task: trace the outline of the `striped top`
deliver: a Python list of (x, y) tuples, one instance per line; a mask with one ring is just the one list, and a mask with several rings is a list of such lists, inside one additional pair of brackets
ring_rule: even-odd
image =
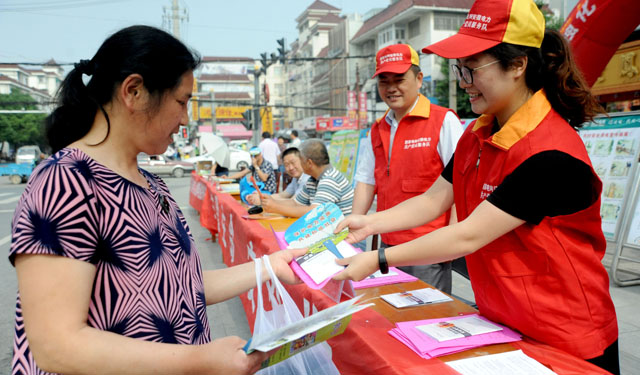
[[(34, 171), (15, 211), (12, 226), (12, 241), (9, 258), (13, 264), (16, 254), (40, 254), (62, 256), (92, 264), (96, 270), (86, 324), (94, 328), (146, 341), (181, 344), (202, 344), (211, 342), (200, 259), (184, 216), (161, 179), (141, 169), (150, 186), (148, 190), (127, 180), (94, 160), (78, 149), (65, 148), (41, 163)], [(43, 374), (34, 361), (25, 333), (20, 298), (18, 294), (15, 324), (13, 374)]]
[(352, 185), (338, 170), (331, 166), (320, 175), (317, 181), (313, 176), (309, 178), (301, 191), (297, 193), (294, 199), (300, 204), (305, 205), (312, 205), (330, 202), (335, 203), (341, 210), (344, 215), (349, 215), (352, 211), (354, 192)]

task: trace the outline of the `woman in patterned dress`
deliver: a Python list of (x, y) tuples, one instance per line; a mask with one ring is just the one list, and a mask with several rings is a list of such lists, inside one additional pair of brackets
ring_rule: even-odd
[[(59, 106), (47, 119), (47, 135), (54, 154), (38, 166), (29, 182), (14, 214), (10, 259), (16, 268), (19, 283), (13, 365), (13, 374), (73, 373), (242, 374), (255, 372), (267, 355), (263, 353), (246, 355), (242, 349), (245, 341), (237, 337), (227, 337), (211, 341), (206, 306), (238, 295), (256, 286), (252, 263), (214, 271), (202, 271), (198, 254), (184, 216), (161, 179), (137, 167), (137, 153), (162, 154), (172, 141), (172, 135), (188, 122), (187, 108), (193, 85), (193, 71), (199, 63), (198, 58), (178, 40), (163, 31), (148, 26), (131, 26), (109, 37), (91, 60), (83, 60), (67, 75), (59, 94)], [(287, 263), (302, 251), (282, 251), (269, 256), (277, 275), (286, 283), (298, 282)]]

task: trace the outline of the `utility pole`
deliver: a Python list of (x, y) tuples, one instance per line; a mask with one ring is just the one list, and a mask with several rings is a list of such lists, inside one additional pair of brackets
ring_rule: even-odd
[(254, 67), (254, 98), (253, 121), (253, 132), (252, 141), (255, 147), (259, 144), (260, 138), (260, 129), (261, 125), (260, 116), (260, 100), (259, 79), (261, 71), (259, 67), (256, 64)]
[(183, 9), (181, 14), (179, 3), (179, 0), (172, 0), (172, 4), (170, 9), (163, 7), (163, 28), (172, 32), (172, 35), (178, 39), (180, 39), (180, 23), (183, 21), (188, 21), (188, 14), (186, 9)]
[(450, 66), (449, 71), (449, 108), (450, 108), (457, 112), (457, 80), (454, 72), (450, 65), (453, 64), (458, 62), (454, 59), (448, 59)]

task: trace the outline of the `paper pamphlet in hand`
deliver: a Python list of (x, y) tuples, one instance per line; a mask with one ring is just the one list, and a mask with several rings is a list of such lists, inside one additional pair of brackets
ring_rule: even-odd
[(415, 327), (420, 331), (441, 342), (466, 337), (488, 333), (502, 330), (503, 328), (485, 320), (480, 319), (478, 316), (473, 315), (465, 318), (417, 326)]
[(358, 251), (344, 240), (349, 233), (346, 229), (337, 234), (333, 234), (337, 224), (345, 218), (339, 208), (332, 202), (319, 205), (297, 220), (284, 232), (284, 239), (289, 248), (300, 248), (307, 247), (308, 251), (305, 255), (298, 257), (291, 267), (305, 283), (314, 289), (320, 289), (334, 275), (343, 270), (344, 266), (337, 265), (334, 260), (355, 255)]
[(266, 335), (253, 337), (247, 344), (245, 350), (248, 354), (254, 351), (267, 352), (279, 347), (281, 348), (262, 364), (263, 368), (280, 362), (291, 356), (340, 334), (344, 332), (353, 314), (374, 304), (366, 304), (360, 305), (356, 304), (362, 296), (361, 295), (316, 313), (297, 322), (270, 332)]
[(381, 298), (395, 307), (400, 308), (416, 306), (436, 303), (453, 301), (452, 299), (437, 289), (431, 288), (421, 289), (382, 295)]

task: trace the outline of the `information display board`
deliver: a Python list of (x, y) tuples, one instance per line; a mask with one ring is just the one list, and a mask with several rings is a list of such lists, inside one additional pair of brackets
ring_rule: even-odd
[(331, 164), (345, 176), (349, 181), (353, 183), (353, 178), (355, 173), (357, 162), (358, 153), (362, 131), (360, 130), (348, 130), (346, 131), (339, 131), (333, 134), (329, 149), (329, 153)]
[(618, 242), (622, 219), (632, 191), (632, 187), (636, 173), (638, 156), (640, 149), (640, 113), (632, 115), (617, 115), (609, 117), (599, 117), (594, 122), (580, 129), (580, 135), (584, 142), (590, 157), (594, 169), (603, 182), (601, 213), (603, 231), (608, 241)]

